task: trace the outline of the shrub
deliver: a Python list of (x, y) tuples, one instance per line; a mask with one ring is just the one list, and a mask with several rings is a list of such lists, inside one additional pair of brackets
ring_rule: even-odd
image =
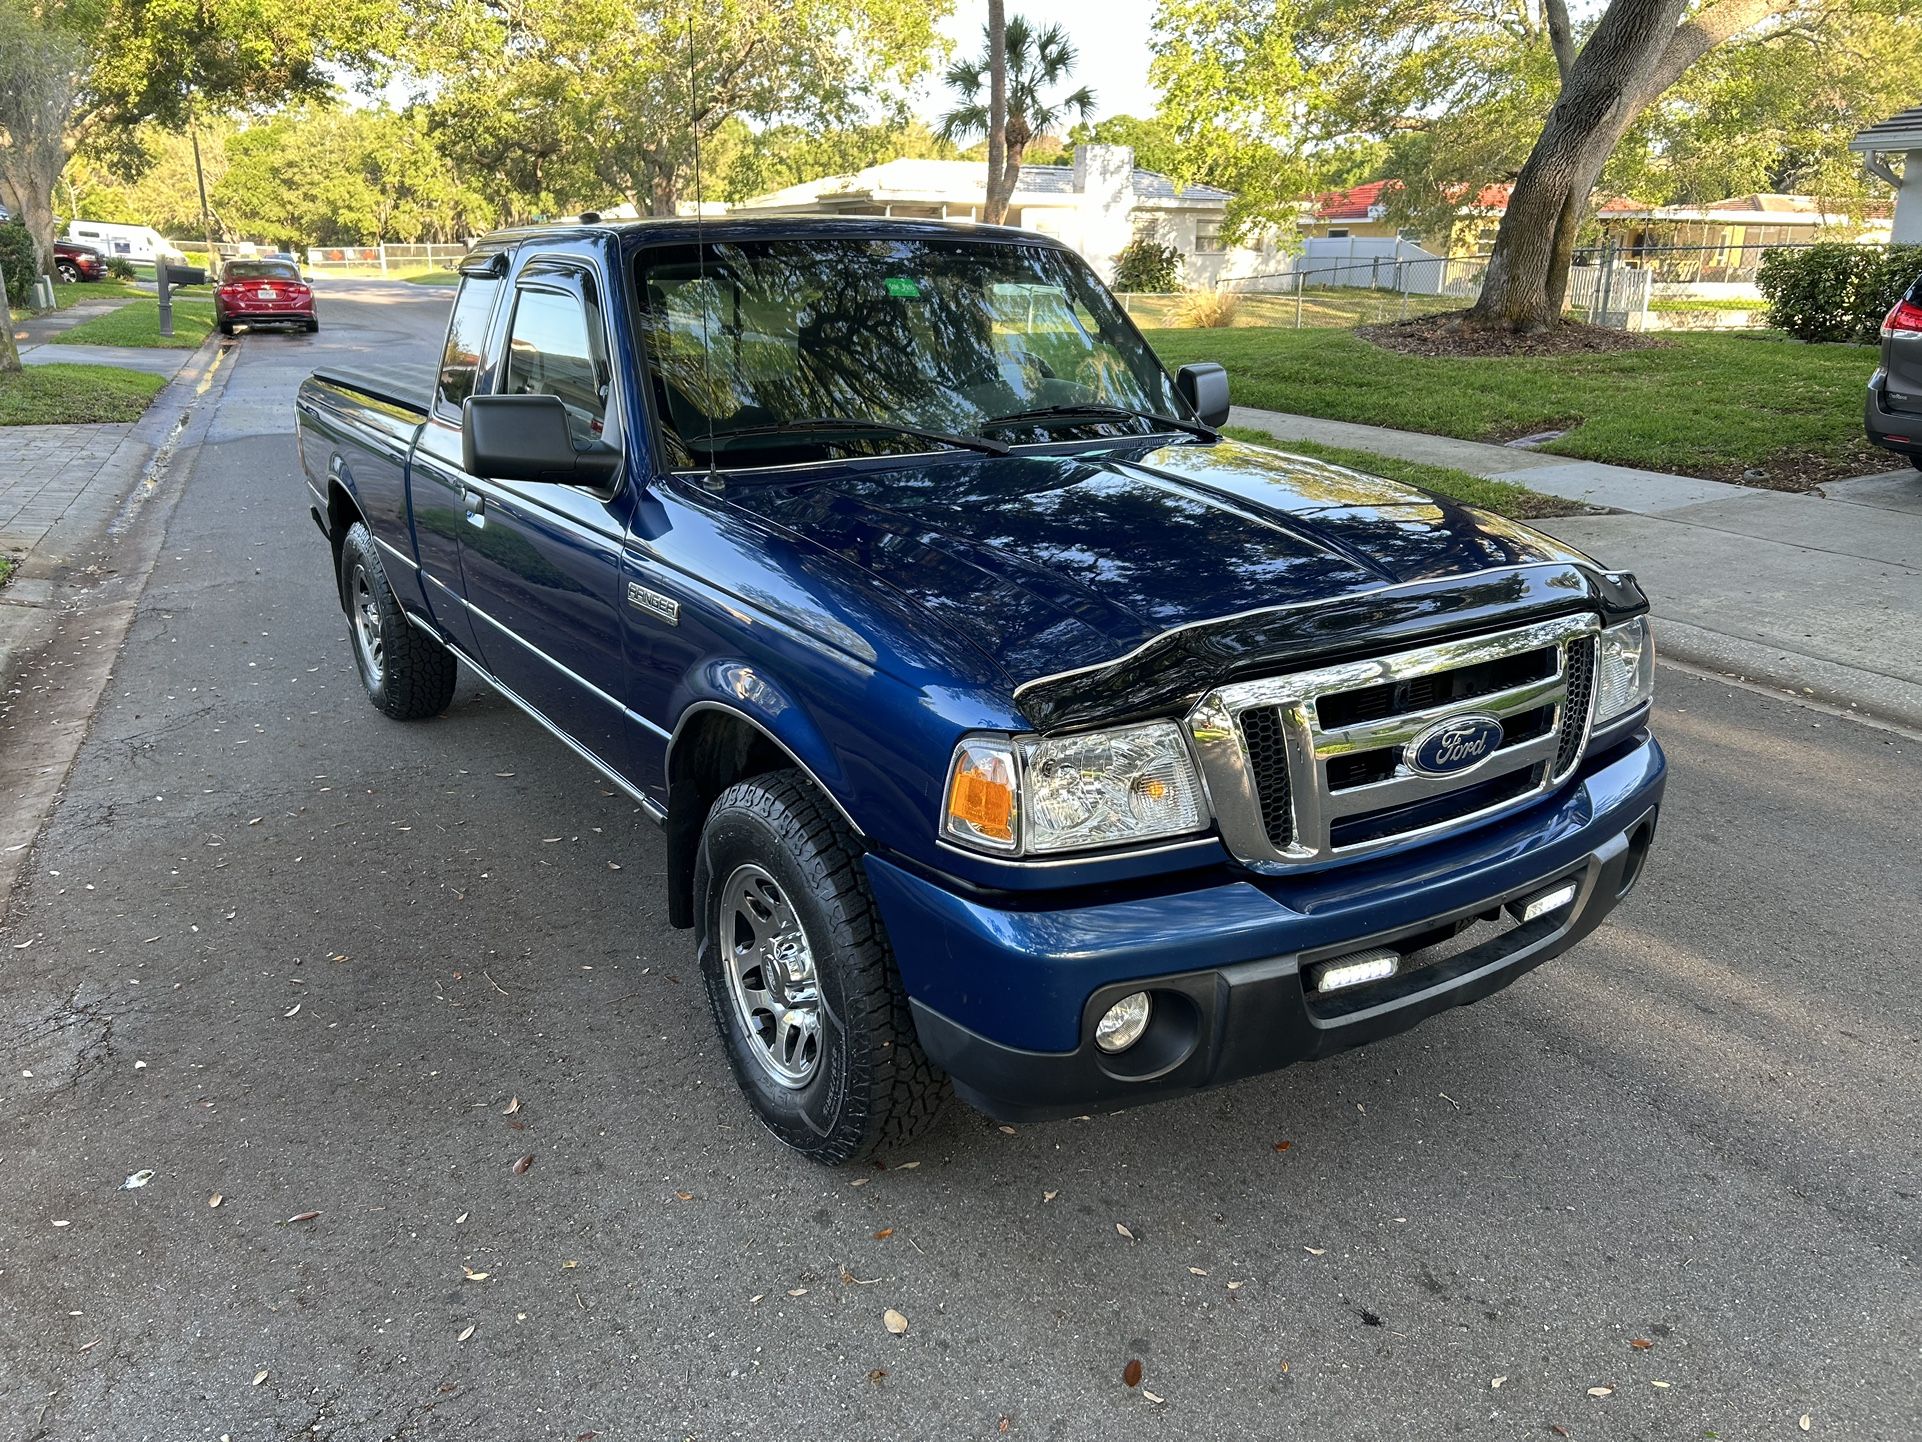
[(1178, 289), (1182, 254), (1175, 246), (1138, 238), (1122, 250), (1117, 257), (1113, 289), (1122, 292), (1165, 293)]
[(1872, 342), (1886, 312), (1922, 272), (1922, 245), (1878, 247), (1830, 242), (1802, 248), (1766, 251), (1756, 280), (1769, 305), (1769, 323), (1797, 338), (1813, 342)]
[(133, 280), (137, 278), (137, 273), (129, 260), (119, 254), (106, 257), (106, 266), (109, 277), (118, 280)]
[(38, 272), (35, 249), (30, 233), (22, 222), (14, 221), (0, 225), (0, 269), (4, 270), (7, 301), (11, 307), (24, 307)]
[(1197, 290), (1185, 294), (1175, 306), (1172, 319), (1177, 327), (1218, 328), (1232, 325), (1239, 303), (1239, 293), (1225, 290)]

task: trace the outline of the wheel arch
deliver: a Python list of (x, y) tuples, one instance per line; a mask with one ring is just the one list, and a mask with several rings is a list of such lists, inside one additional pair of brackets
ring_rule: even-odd
[(668, 849), (667, 876), (669, 924), (686, 930), (695, 924), (694, 875), (702, 830), (713, 803), (728, 787), (753, 776), (786, 769), (797, 769), (840, 815), (859, 845), (864, 834), (822, 775), (837, 776), (839, 769), (821, 736), (796, 706), (780, 705), (771, 716), (757, 716), (736, 704), (709, 697), (694, 701), (681, 713), (667, 747), (665, 773), (668, 801), (664, 826)]

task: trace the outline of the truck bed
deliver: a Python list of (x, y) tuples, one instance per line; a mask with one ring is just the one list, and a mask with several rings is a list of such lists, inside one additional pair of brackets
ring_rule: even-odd
[(425, 417), (432, 403), (432, 389), (424, 379), (407, 371), (377, 367), (355, 368), (323, 367), (312, 371), (311, 379), (324, 385), (353, 393)]

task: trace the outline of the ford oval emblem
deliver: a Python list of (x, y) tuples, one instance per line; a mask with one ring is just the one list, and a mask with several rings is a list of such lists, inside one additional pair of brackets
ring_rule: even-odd
[(1504, 732), (1501, 723), (1493, 717), (1481, 714), (1464, 714), (1450, 717), (1430, 727), (1408, 742), (1403, 751), (1404, 763), (1416, 773), (1429, 776), (1446, 776), (1468, 771), (1492, 755), (1501, 744)]

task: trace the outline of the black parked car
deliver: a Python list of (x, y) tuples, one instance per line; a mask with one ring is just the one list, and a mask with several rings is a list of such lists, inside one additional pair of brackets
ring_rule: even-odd
[(1922, 470), (1922, 277), (1918, 279), (1888, 313), (1880, 329), (1881, 363), (1871, 379), (1865, 409), (1867, 439), (1908, 459), (1918, 470)]

